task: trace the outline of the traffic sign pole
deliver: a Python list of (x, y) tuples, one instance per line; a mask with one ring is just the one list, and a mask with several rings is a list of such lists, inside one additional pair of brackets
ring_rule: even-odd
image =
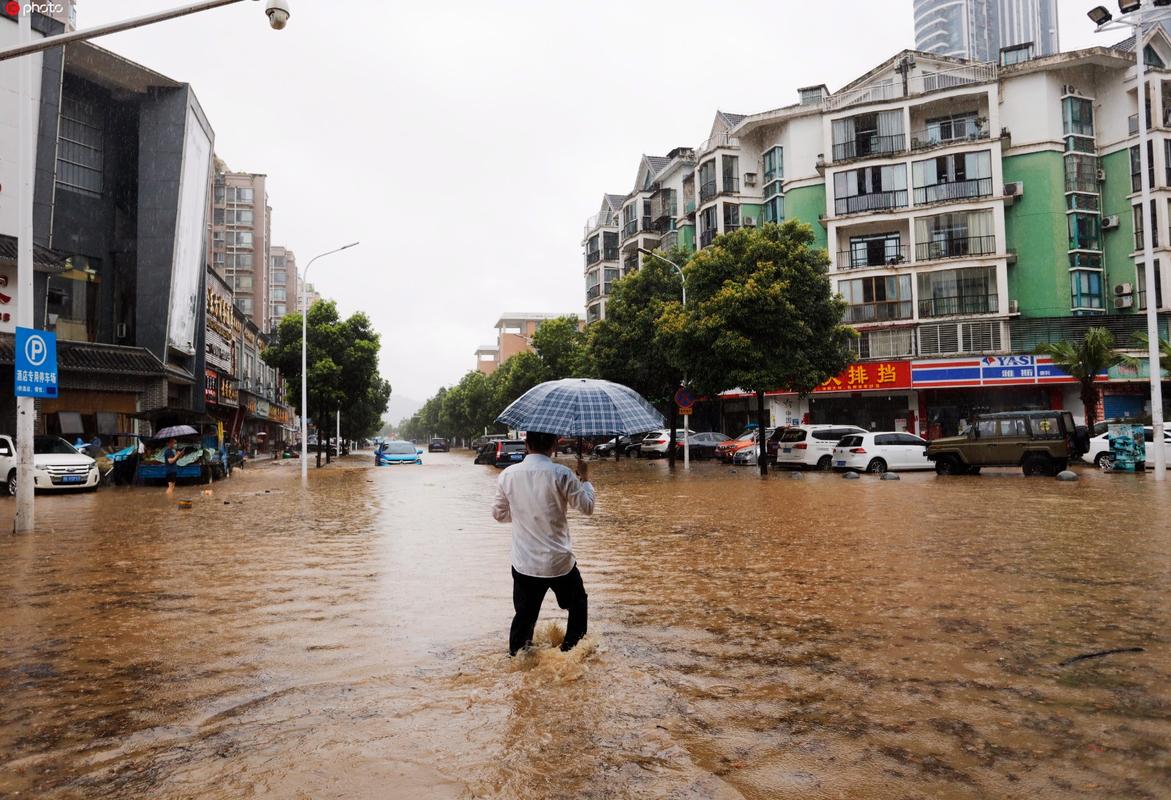
[(689, 427), (690, 417), (695, 401), (695, 397), (686, 387), (681, 385), (677, 391), (674, 398), (677, 406), (682, 414), (684, 423), (683, 443), (684, 449), (684, 465), (685, 471), (690, 469)]
[[(33, 179), (36, 132), (33, 101), (33, 63), (41, 60), (25, 57), (19, 61), (18, 116), (18, 237), (16, 326), (31, 328), (34, 322), (33, 307)], [(18, 396), (16, 400), (17, 419), (16, 423), (17, 479), (15, 531), (19, 533), (33, 532), (35, 526), (34, 455), (33, 448), (35, 401), (32, 397)], [(18, 17), (19, 37), (23, 44), (32, 43), (31, 13), (20, 13)]]

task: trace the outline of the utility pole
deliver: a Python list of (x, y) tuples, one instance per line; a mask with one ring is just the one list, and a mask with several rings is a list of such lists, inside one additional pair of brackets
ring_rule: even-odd
[[(25, 57), (19, 61), (18, 116), (18, 247), (16, 292), (17, 298), (16, 327), (32, 328), (34, 324), (33, 301), (34, 295), (33, 222), (34, 160), (36, 138), (35, 109), (33, 102), (33, 58)], [(19, 533), (33, 532), (35, 525), (35, 489), (33, 444), (35, 413), (34, 397), (16, 397), (17, 418), (16, 423), (17, 479), (15, 531)], [(18, 16), (19, 37), (23, 47), (32, 44), (31, 13), (21, 12)]]

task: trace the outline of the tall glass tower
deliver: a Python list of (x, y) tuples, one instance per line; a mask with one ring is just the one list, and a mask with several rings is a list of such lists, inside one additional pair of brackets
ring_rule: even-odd
[(997, 61), (1000, 48), (1028, 42), (1034, 42), (1034, 56), (1048, 55), (1059, 51), (1058, 38), (1056, 0), (915, 0), (914, 9), (916, 49), (950, 56), (983, 61)]

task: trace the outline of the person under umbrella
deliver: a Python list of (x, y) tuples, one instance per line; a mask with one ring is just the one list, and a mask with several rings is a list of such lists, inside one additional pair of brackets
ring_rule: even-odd
[[(552, 588), (560, 607), (569, 612), (562, 651), (571, 650), (587, 632), (588, 600), (570, 538), (566, 514), (570, 506), (589, 516), (594, 510), (596, 493), (588, 478), (588, 467), (581, 457), (581, 437), (651, 430), (663, 424), (662, 416), (633, 389), (607, 381), (586, 379), (567, 379), (539, 384), (514, 401), (496, 420), (526, 433), (527, 458), (505, 469), (499, 479), (492, 515), (500, 523), (512, 523), (512, 563), (514, 616), (509, 637), (510, 656), (530, 645), (545, 593)], [(551, 459), (560, 436), (577, 436), (579, 444), (576, 474), (564, 465), (557, 464)]]
[(558, 434), (530, 431), (526, 435), (527, 458), (505, 469), (499, 478), (492, 516), (499, 522), (512, 524), (512, 563), (514, 618), (510, 627), (509, 652), (513, 657), (522, 649), (530, 646), (542, 603), (547, 592), (552, 589), (559, 607), (568, 611), (568, 619), (561, 650), (567, 651), (573, 648), (587, 632), (588, 598), (572, 547), (566, 515), (567, 508), (572, 507), (587, 515), (593, 513), (596, 496), (588, 477), (588, 466), (579, 457), (576, 476), (568, 467), (554, 462), (551, 458), (559, 438)]
[(177, 480), (177, 463), (181, 454), (178, 448), (178, 441), (174, 438), (170, 438), (164, 451), (163, 456), (164, 462), (166, 469), (166, 477), (168, 485), (166, 492), (168, 495), (173, 494)]

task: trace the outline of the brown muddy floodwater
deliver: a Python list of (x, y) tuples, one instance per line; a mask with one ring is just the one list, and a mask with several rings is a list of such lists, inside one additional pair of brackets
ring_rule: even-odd
[[(490, 520), (495, 471), (456, 454), (427, 456), (424, 467), (371, 468), (365, 456), (314, 474), (310, 491), (300, 492), (295, 466), (249, 468), (206, 496), (193, 489), (194, 509), (182, 511), (158, 489), (118, 489), (39, 500), (39, 534), (0, 538), (0, 797), (77, 798), (838, 798), (1171, 798), (1171, 488), (1146, 476), (1102, 475), (1086, 469), (1073, 485), (1003, 473), (961, 478), (906, 474), (899, 483), (823, 475), (757, 477), (749, 470), (698, 464), (690, 476), (670, 475), (661, 462), (595, 465), (600, 502), (594, 518), (573, 520), (577, 551), (591, 602), (591, 637), (570, 655), (549, 648), (513, 662), (504, 655), (510, 614), (509, 529)], [(539, 633), (555, 642), (549, 621), (563, 619), (550, 594)], [(1077, 655), (1119, 648), (1143, 648), (1066, 664)], [(0, 530), (11, 530), (12, 501), (0, 501)]]

